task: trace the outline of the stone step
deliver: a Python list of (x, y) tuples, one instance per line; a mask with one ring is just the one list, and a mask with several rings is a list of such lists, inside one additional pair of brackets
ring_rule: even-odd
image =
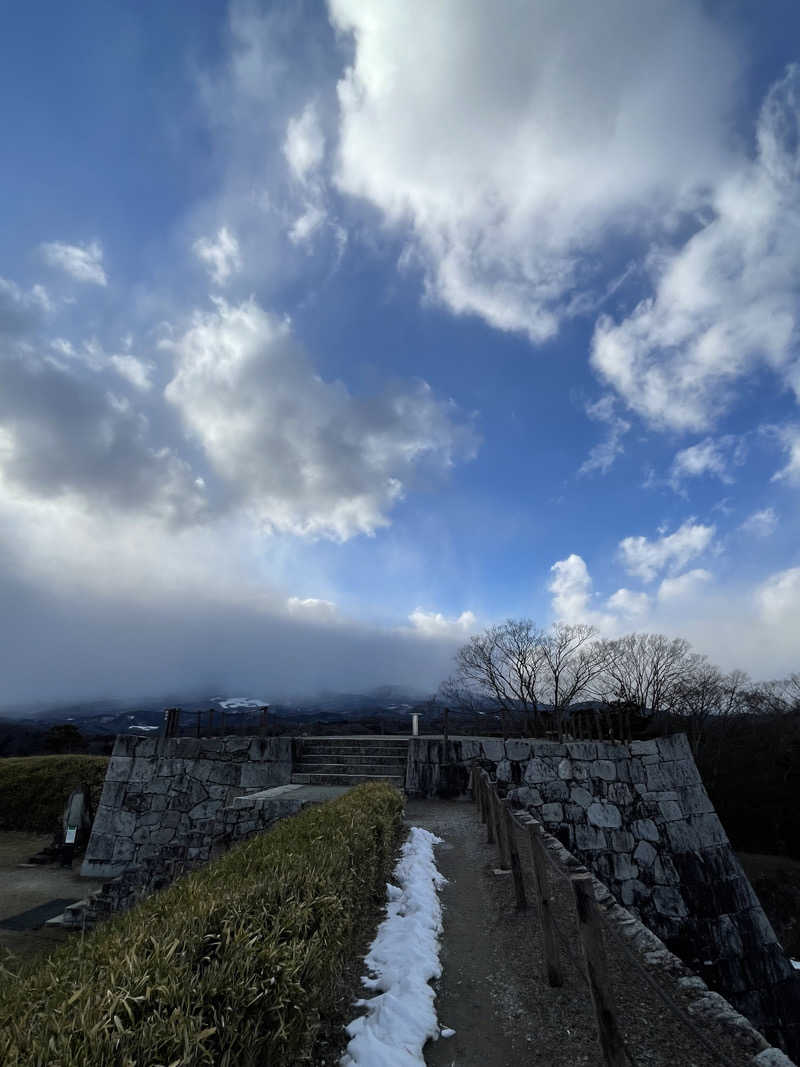
[(389, 765), (406, 767), (406, 758), (398, 754), (384, 755), (367, 755), (336, 751), (337, 752), (325, 752), (301, 753), (300, 760), (303, 764), (317, 762), (345, 762), (356, 765), (375, 766), (385, 766)]
[(364, 763), (353, 763), (345, 760), (319, 759), (314, 761), (304, 760), (293, 769), (298, 773), (323, 774), (347, 774), (356, 775), (405, 777), (406, 764), (394, 761), (384, 764), (378, 764), (368, 761)]
[(378, 744), (372, 745), (359, 742), (349, 742), (341, 744), (335, 744), (303, 741), (299, 749), (302, 754), (323, 753), (343, 753), (355, 755), (374, 756), (390, 756), (405, 759), (407, 755), (408, 747), (406, 743), (400, 745), (384, 744)]
[(374, 775), (362, 774), (316, 773), (304, 773), (300, 772), (292, 774), (291, 782), (298, 784), (323, 785), (357, 785), (371, 781), (385, 781), (395, 786), (399, 789), (403, 788), (405, 779), (403, 775), (392, 775), (378, 774)]

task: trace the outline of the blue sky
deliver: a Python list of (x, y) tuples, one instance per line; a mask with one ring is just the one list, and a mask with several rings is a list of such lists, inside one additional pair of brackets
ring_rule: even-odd
[(721, 665), (769, 678), (796, 669), (800, 625), (800, 365), (797, 328), (800, 249), (800, 17), (793, 3), (504, 3), (237, 3), (45, 5), (5, 13), (0, 45), (5, 160), (0, 176), (0, 590), (6, 605), (2, 703), (216, 685), (275, 694), (393, 682), (432, 688), (448, 671), (453, 649), (476, 629), (508, 616), (589, 622), (609, 636), (642, 629), (682, 634)]

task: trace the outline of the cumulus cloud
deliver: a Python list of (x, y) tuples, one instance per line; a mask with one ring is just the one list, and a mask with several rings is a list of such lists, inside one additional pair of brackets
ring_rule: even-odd
[(620, 556), (627, 571), (647, 582), (652, 581), (660, 571), (668, 567), (679, 570), (695, 557), (707, 550), (711, 543), (715, 532), (715, 527), (701, 524), (688, 519), (672, 534), (665, 534), (654, 540), (650, 540), (643, 536), (632, 536), (624, 538), (619, 545)]
[(165, 391), (192, 436), (201, 445), (212, 467), (240, 504), (248, 506), (268, 528), (312, 536), (322, 535), (341, 540), (388, 525), (387, 513), (402, 499), (408, 486), (421, 471), (441, 476), (458, 460), (475, 454), (476, 436), (452, 404), (439, 402), (423, 381), (410, 388), (394, 388), (372, 398), (356, 398), (339, 382), (322, 381), (293, 337), (289, 322), (267, 313), (251, 300), (235, 307), (217, 299), (214, 311), (195, 314), (191, 327), (177, 340), (166, 343), (175, 356), (175, 374)]
[(433, 638), (463, 638), (476, 628), (476, 617), (472, 611), (464, 611), (457, 618), (448, 619), (441, 613), (425, 611), (421, 608), (417, 608), (408, 616), (414, 632)]
[(800, 567), (794, 567), (773, 574), (758, 588), (756, 595), (756, 602), (763, 620), (772, 624), (779, 624), (791, 621), (800, 622), (800, 612), (797, 607), (800, 603)]
[(660, 602), (678, 600), (695, 594), (699, 587), (710, 581), (712, 577), (708, 570), (697, 568), (674, 577), (663, 579), (659, 586), (657, 595)]
[(295, 218), (289, 230), (289, 238), (293, 244), (301, 245), (309, 241), (325, 221), (327, 216), (326, 211), (320, 205), (307, 201), (301, 214)]
[(287, 607), (290, 615), (300, 618), (312, 619), (318, 621), (334, 621), (337, 616), (337, 608), (334, 602), (319, 598), (300, 598), (293, 596), (287, 599)]
[(786, 465), (773, 475), (772, 481), (784, 481), (793, 486), (800, 485), (800, 424), (771, 428), (772, 432), (777, 436), (778, 440), (788, 456)]
[(108, 280), (103, 264), (103, 248), (97, 240), (85, 245), (73, 245), (61, 242), (49, 242), (41, 245), (42, 256), (48, 265), (62, 270), (79, 282), (107, 286)]
[(616, 458), (623, 452), (622, 439), (630, 428), (630, 423), (616, 413), (614, 397), (607, 395), (586, 406), (586, 411), (590, 418), (606, 424), (608, 428), (606, 439), (592, 447), (587, 458), (579, 469), (578, 474), (583, 475), (598, 471), (603, 474), (608, 473)]
[(684, 479), (710, 475), (719, 478), (723, 483), (730, 484), (734, 481), (731, 468), (742, 464), (745, 458), (746, 448), (744, 441), (733, 435), (726, 435), (715, 439), (710, 437), (680, 451), (675, 455), (670, 472), (670, 483), (674, 489), (679, 490)]
[(234, 273), (238, 273), (242, 268), (242, 263), (238, 241), (235, 235), (224, 226), (218, 230), (215, 238), (209, 238), (205, 237), (197, 239), (192, 246), (194, 253), (203, 264), (214, 282), (218, 286), (224, 286)]
[(731, 405), (738, 380), (763, 365), (775, 370), (800, 398), (800, 364), (796, 355), (800, 253), (800, 68), (793, 64), (766, 97), (757, 125), (757, 157), (741, 164), (714, 185), (709, 219), (678, 251), (654, 250), (648, 262), (656, 291), (619, 323), (606, 316), (598, 321), (592, 345), (592, 362), (599, 375), (617, 390), (631, 408), (657, 426), (686, 430), (705, 430)]
[(107, 390), (99, 380), (75, 375), (51, 360), (28, 354), (24, 359), (11, 356), (0, 362), (0, 428), (4, 443), (0, 459), (0, 479), (7, 492), (12, 485), (35, 497), (54, 498), (75, 493), (97, 505), (156, 515), (169, 522), (180, 523), (197, 520), (206, 504), (194, 481), (190, 466), (170, 449), (154, 440), (148, 419), (124, 399)]
[(611, 611), (632, 623), (637, 623), (648, 614), (651, 604), (651, 600), (647, 593), (633, 591), (626, 588), (620, 588), (607, 599), (607, 607)]
[(628, 231), (641, 220), (658, 230), (669, 215), (698, 203), (699, 190), (717, 178), (725, 160), (725, 122), (739, 68), (736, 50), (719, 23), (713, 23), (696, 4), (642, 5), (633, 0), (619, 0), (600, 6), (587, 0), (566, 5), (523, 4), (504, 16), (480, 0), (365, 5), (358, 0), (329, 0), (334, 28), (353, 38), (354, 58), (338, 85), (340, 124), (335, 179), (340, 191), (371, 201), (391, 223), (410, 227), (412, 248), (425, 268), (428, 294), (456, 313), (475, 313), (497, 328), (524, 332), (536, 343), (553, 336), (579, 289), (581, 308), (591, 287), (606, 288), (591, 268), (612, 230)]

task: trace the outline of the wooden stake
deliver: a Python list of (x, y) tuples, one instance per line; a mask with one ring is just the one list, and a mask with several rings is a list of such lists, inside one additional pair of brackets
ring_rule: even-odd
[(539, 915), (542, 927), (545, 977), (551, 987), (559, 987), (563, 985), (563, 974), (560, 963), (559, 953), (551, 911), (549, 896), (549, 878), (547, 868), (548, 861), (538, 832), (539, 828), (538, 823), (530, 823), (528, 829), (530, 850), (534, 868)]
[(516, 900), (516, 907), (518, 911), (527, 909), (527, 901), (523, 874), (516, 839), (513, 816), (511, 810), (511, 803), (510, 799), (504, 799), (503, 806), (505, 817), (505, 826), (507, 837), (511, 868), (514, 883)]
[(630, 1067), (630, 1061), (627, 1055), (617, 1021), (615, 1005), (609, 979), (601, 919), (596, 902), (591, 873), (573, 874), (570, 879), (577, 907), (578, 925), (583, 952), (585, 970), (590, 990), (602, 1053), (607, 1067)]

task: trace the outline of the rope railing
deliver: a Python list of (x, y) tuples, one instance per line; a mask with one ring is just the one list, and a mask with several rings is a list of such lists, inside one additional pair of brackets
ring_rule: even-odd
[[(618, 927), (618, 922), (598, 900), (597, 887), (617, 911), (622, 911), (611, 896), (585, 867), (545, 830), (539, 820), (527, 813), (513, 811), (509, 800), (501, 798), (488, 773), (476, 764), (471, 769), (470, 788), (482, 822), (487, 826), (487, 843), (497, 845), (501, 867), (511, 872), (517, 911), (528, 909), (528, 894), (524, 870), (526, 865), (535, 897), (542, 935), (544, 979), (550, 987), (562, 987), (565, 975), (562, 952), (575, 965), (578, 974), (588, 988), (602, 1054), (606, 1067), (636, 1067), (636, 1058), (622, 1036), (610, 975), (604, 934), (610, 935), (623, 953), (626, 961), (672, 1014), (675, 1019), (721, 1067), (738, 1067), (700, 1029), (688, 1013), (653, 977)], [(557, 919), (554, 906), (557, 900), (554, 885), (555, 879), (566, 883), (574, 906), (575, 924), (571, 934)], [(572, 946), (576, 939), (580, 947), (576, 953)], [(761, 1039), (760, 1050), (768, 1045)], [(627, 923), (635, 921), (628, 915)]]

